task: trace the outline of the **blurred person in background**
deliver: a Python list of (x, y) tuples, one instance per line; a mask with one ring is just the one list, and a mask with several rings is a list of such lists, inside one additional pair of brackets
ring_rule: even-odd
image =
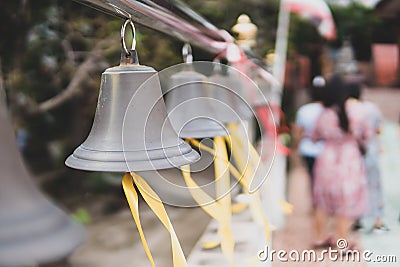
[(381, 233), (389, 230), (387, 226), (383, 223), (382, 219), (384, 215), (384, 208), (382, 186), (379, 163), (380, 146), (379, 143), (378, 136), (381, 130), (382, 114), (378, 107), (373, 103), (369, 101), (361, 100), (361, 87), (359, 83), (353, 82), (348, 84), (350, 97), (356, 101), (360, 101), (363, 105), (367, 114), (367, 117), (372, 128), (372, 136), (370, 140), (367, 144), (364, 159), (367, 180), (368, 190), (368, 197), (367, 210), (363, 217), (367, 218), (371, 218), (375, 221), (371, 230), (374, 233)]
[[(349, 242), (348, 250), (356, 249), (356, 244), (349, 239), (350, 228), (355, 219), (360, 217), (365, 212), (367, 205), (367, 186), (362, 153), (371, 136), (371, 128), (366, 117), (362, 104), (355, 101), (348, 101), (348, 89), (340, 76), (334, 75), (327, 83), (322, 98), (323, 108), (311, 136), (314, 141), (324, 140), (324, 148), (317, 158), (314, 167), (314, 183), (313, 196), (315, 211), (315, 220), (316, 238), (314, 242), (314, 248), (329, 246), (335, 246), (337, 240), (341, 238)], [(335, 225), (334, 239), (328, 235), (327, 229), (329, 216), (333, 218)]]
[(311, 134), (314, 128), (316, 122), (323, 108), (321, 101), (321, 92), (325, 86), (325, 79), (321, 76), (317, 76), (312, 80), (311, 96), (312, 102), (301, 106), (297, 112), (296, 116), (295, 125), (293, 125), (292, 130), (294, 141), (294, 149), (298, 151), (299, 154), (303, 159), (308, 171), (310, 177), (311, 191), (313, 187), (314, 179), (313, 171), (315, 160), (323, 148), (323, 141), (314, 142), (311, 138)]

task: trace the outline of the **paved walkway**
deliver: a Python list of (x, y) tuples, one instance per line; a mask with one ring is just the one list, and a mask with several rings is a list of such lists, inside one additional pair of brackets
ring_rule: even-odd
[[(381, 144), (383, 148), (380, 159), (384, 194), (385, 212), (385, 222), (389, 227), (391, 232), (378, 235), (377, 234), (363, 233), (361, 236), (363, 247), (373, 252), (372, 259), (375, 259), (375, 255), (392, 255), (397, 257), (397, 263), (392, 265), (388, 263), (371, 262), (368, 266), (400, 266), (400, 224), (399, 220), (400, 214), (400, 129), (396, 124), (387, 122), (384, 125), (381, 138)], [(366, 221), (366, 225), (371, 225), (371, 222)]]

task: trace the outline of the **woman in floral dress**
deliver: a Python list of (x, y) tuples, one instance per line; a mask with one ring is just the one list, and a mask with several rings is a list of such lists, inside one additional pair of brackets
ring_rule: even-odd
[[(371, 135), (371, 130), (362, 105), (356, 101), (348, 100), (348, 89), (339, 76), (333, 76), (327, 84), (323, 97), (324, 108), (319, 117), (312, 135), (313, 141), (324, 140), (325, 144), (323, 151), (317, 158), (314, 171), (315, 179), (313, 194), (315, 210), (316, 234), (315, 247), (326, 246), (341, 238), (348, 240), (351, 226), (354, 220), (362, 215), (366, 208), (366, 180), (362, 154), (362, 149), (368, 141)], [(328, 216), (332, 216), (335, 222), (335, 235), (333, 241), (327, 234)]]

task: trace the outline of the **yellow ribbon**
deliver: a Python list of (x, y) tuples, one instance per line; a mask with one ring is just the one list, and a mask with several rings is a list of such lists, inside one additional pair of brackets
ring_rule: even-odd
[[(186, 183), (192, 195), (195, 200), (199, 204), (202, 209), (219, 223), (219, 231), (218, 231), (221, 241), (221, 249), (224, 255), (233, 267), (234, 265), (233, 261), (233, 255), (234, 245), (233, 234), (230, 228), (230, 220), (225, 215), (224, 208), (219, 199), (216, 201), (203, 190), (202, 190), (192, 178), (190, 174), (190, 165), (186, 165), (181, 167), (182, 173), (184, 177)], [(216, 246), (220, 243), (214, 242), (208, 242), (205, 244), (207, 248), (211, 248)]]
[[(238, 148), (231, 150), (240, 172), (228, 161), (227, 150), (224, 137), (214, 137), (215, 149), (210, 148), (200, 143), (194, 139), (188, 139), (191, 143), (215, 156), (214, 167), (215, 167), (217, 200), (216, 201), (201, 189), (191, 177), (189, 165), (183, 166), (181, 168), (185, 181), (193, 197), (208, 214), (219, 222), (219, 227), (218, 231), (221, 241), (221, 249), (223, 253), (232, 266), (235, 266), (233, 262), (234, 243), (232, 230), (230, 225), (231, 215), (231, 211), (240, 211), (245, 208), (246, 204), (240, 203), (236, 206), (231, 206), (230, 187), (230, 173), (241, 183), (246, 193), (251, 196), (252, 200), (249, 206), (255, 221), (263, 224), (268, 242), (270, 238), (270, 231), (261, 206), (259, 192), (249, 193), (249, 187), (253, 178), (260, 159), (258, 154), (252, 145), (248, 142), (249, 151), (246, 150), (243, 141), (240, 137), (238, 131), (237, 124), (232, 124), (227, 126), (230, 128), (231, 135), (233, 142)], [(138, 201), (138, 194), (135, 189), (134, 185), (135, 183), (143, 198), (159, 219), (170, 234), (174, 267), (186, 267), (187, 265), (185, 257), (176, 234), (166, 212), (161, 200), (142, 177), (133, 172), (124, 175), (122, 181), (123, 188), (131, 210), (133, 218), (137, 226), (144, 249), (152, 267), (156, 266), (146, 240), (144, 234), (140, 220)], [(218, 246), (220, 242), (209, 242), (203, 246), (210, 248)], [(232, 144), (230, 138), (225, 139), (232, 148)], [(287, 203), (280, 204), (290, 211), (289, 205), (283, 205)], [(247, 160), (245, 155), (249, 155)]]
[(231, 221), (231, 212), (230, 176), (227, 151), (225, 142), (223, 137), (218, 136), (214, 138), (216, 156), (214, 160), (214, 165), (216, 180), (216, 193), (217, 199), (221, 205), (221, 217), (225, 218), (219, 226), (219, 231), (221, 234), (221, 248), (224, 254), (231, 262), (233, 267), (234, 240), (230, 223)]
[(138, 205), (138, 195), (133, 185), (134, 182), (143, 198), (159, 219), (170, 234), (173, 258), (173, 267), (186, 267), (187, 263), (181, 246), (161, 200), (142, 177), (133, 172), (124, 174), (122, 181), (123, 188), (129, 204), (133, 217), (138, 229), (141, 240), (147, 256), (150, 262), (152, 267), (155, 266), (153, 258), (144, 235), (140, 220)]
[(282, 200), (281, 200), (279, 204), (280, 204), (283, 210), (283, 212), (285, 215), (289, 215), (293, 213), (294, 206), (290, 203), (286, 201)]
[(245, 210), (248, 206), (248, 204), (246, 203), (236, 203), (232, 205), (232, 213), (239, 213)]
[[(257, 152), (250, 142), (247, 139), (247, 146), (245, 146), (244, 140), (239, 136), (238, 127), (237, 123), (228, 124), (228, 131), (229, 129), (231, 139), (226, 136), (226, 140), (232, 148), (232, 152), (234, 160), (240, 171), (244, 177), (240, 181), (244, 189), (245, 193), (249, 195), (252, 200), (249, 204), (249, 207), (254, 220), (263, 226), (265, 234), (266, 240), (268, 243), (270, 239), (271, 231), (268, 222), (264, 214), (262, 207), (260, 198), (259, 191), (257, 191), (250, 193), (250, 185), (253, 179), (256, 174), (257, 167), (260, 162), (260, 158)], [(231, 142), (238, 147), (236, 148), (232, 146)]]
[(127, 173), (123, 176), (122, 181), (123, 189), (130, 207), (132, 215), (137, 226), (142, 243), (146, 254), (149, 260), (152, 267), (155, 267), (155, 264), (149, 248), (145, 237), (143, 231), (140, 220), (138, 204), (138, 195), (134, 187), (132, 182), (132, 178), (130, 174), (128, 173)]
[[(208, 147), (208, 146), (201, 143), (195, 139), (187, 138), (186, 140), (193, 144), (194, 146), (211, 154), (215, 157), (217, 157), (216, 152), (213, 148)], [(241, 179), (245, 177), (231, 164), (227, 158), (225, 159), (220, 159), (227, 163), (229, 170), (234, 177), (240, 182), (242, 182)]]
[[(231, 125), (231, 136), (235, 144), (235, 149), (230, 149), (234, 157), (235, 161), (241, 170), (240, 172), (231, 164), (227, 158), (220, 160), (225, 160), (231, 173), (242, 185), (246, 194), (251, 196), (251, 200), (249, 206), (253, 219), (263, 226), (267, 242), (270, 240), (270, 234), (271, 230), (263, 211), (260, 198), (259, 192), (257, 191), (250, 194), (249, 191), (249, 186), (255, 174), (253, 170), (252, 166), (257, 166), (259, 158), (255, 157), (259, 154), (249, 142), (248, 145), (251, 153), (245, 153), (245, 147), (242, 140), (237, 133), (237, 125)], [(216, 159), (219, 158), (215, 150), (201, 143), (195, 139), (186, 139), (195, 146), (215, 156)], [(226, 136), (226, 140), (231, 148), (232, 148), (231, 139)], [(237, 204), (241, 204), (240, 211), (244, 208), (246, 204), (242, 203)], [(248, 155), (248, 160), (246, 160), (246, 155)], [(234, 206), (235, 210), (236, 211), (237, 206)]]
[(212, 249), (217, 247), (220, 246), (220, 241), (207, 241), (203, 243), (202, 248), (205, 249)]
[[(254, 147), (250, 143), (248, 144), (250, 156), (250, 164), (255, 168), (257, 168), (262, 161), (258, 153)], [(284, 200), (281, 200), (279, 204), (282, 208), (285, 215), (289, 215), (293, 212), (294, 206), (290, 203)], [(236, 124), (232, 124), (228, 125), (228, 127), (233, 133), (232, 138), (239, 142), (243, 142), (237, 134), (238, 125)], [(228, 143), (230, 140), (228, 137), (227, 139)], [(241, 144), (241, 147), (244, 147), (244, 144)]]

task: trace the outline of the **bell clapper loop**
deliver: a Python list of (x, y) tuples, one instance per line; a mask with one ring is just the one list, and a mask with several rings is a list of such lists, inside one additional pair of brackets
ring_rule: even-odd
[(191, 45), (189, 43), (185, 43), (182, 49), (182, 54), (184, 63), (193, 63), (193, 57)]
[(125, 41), (125, 33), (126, 27), (128, 24), (129, 23), (131, 27), (133, 39), (132, 42), (131, 50), (135, 50), (136, 46), (136, 38), (135, 27), (133, 23), (131, 18), (130, 18), (126, 20), (121, 28), (121, 37), (122, 47), (127, 55), (130, 55), (130, 51), (127, 49)]
[[(133, 22), (131, 17), (129, 17), (124, 23), (121, 28), (121, 42), (122, 46), (121, 57), (121, 64), (139, 64), (139, 62), (136, 50), (136, 30)], [(130, 49), (127, 48), (125, 40), (125, 33), (128, 23), (131, 27), (133, 39), (132, 40), (132, 44)]]

